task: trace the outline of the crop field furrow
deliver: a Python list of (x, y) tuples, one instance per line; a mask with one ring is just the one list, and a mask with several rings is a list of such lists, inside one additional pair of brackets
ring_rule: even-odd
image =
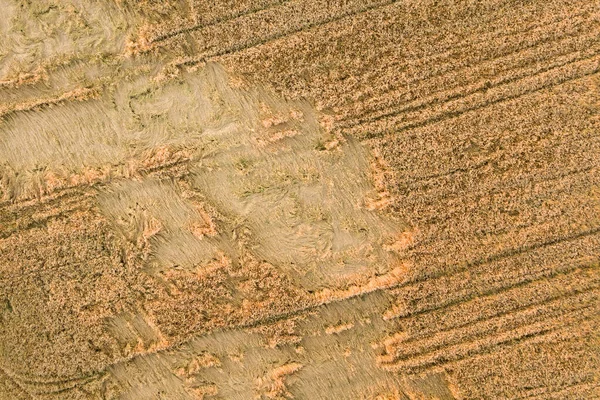
[[(587, 264), (588, 260), (576, 261), (566, 266), (560, 266), (551, 271), (547, 271), (534, 272), (524, 276), (520, 276), (515, 278), (511, 277), (499, 282), (486, 282), (477, 286), (478, 282), (474, 279), (470, 280), (469, 284), (474, 286), (467, 291), (461, 290), (459, 285), (448, 287), (453, 288), (458, 292), (451, 297), (444, 293), (428, 292), (424, 290), (421, 298), (413, 298), (401, 292), (398, 297), (409, 297), (403, 300), (409, 304), (420, 304), (416, 307), (395, 305), (394, 310), (387, 315), (387, 318), (397, 318), (401, 319), (412, 318), (434, 311), (443, 311), (450, 307), (454, 307), (470, 301), (476, 298), (483, 298), (497, 295), (516, 288), (546, 280), (553, 277), (557, 274), (564, 274), (581, 269), (597, 269), (596, 264)], [(444, 303), (436, 302), (437, 298), (441, 297), (445, 295), (449, 297)]]
[[(407, 95), (402, 92), (402, 88), (387, 88), (379, 93), (383, 102), (375, 98), (367, 99), (366, 103), (374, 103), (372, 110), (361, 110), (358, 114), (353, 110), (346, 120), (339, 121), (337, 126), (342, 129), (377, 121), (459, 98), (475, 93), (489, 90), (494, 87), (538, 74), (560, 64), (551, 62), (567, 56), (578, 55), (582, 50), (589, 51), (591, 46), (596, 44), (598, 26), (583, 26), (573, 33), (560, 30), (555, 36), (543, 37), (531, 43), (517, 43), (514, 48), (502, 49), (469, 49), (474, 54), (485, 54), (484, 50), (492, 54), (488, 57), (483, 56), (463, 65), (452, 63), (452, 54), (448, 55), (448, 70), (435, 71), (426, 76), (400, 81), (404, 87), (411, 87), (411, 92)], [(488, 71), (493, 71), (494, 80), (488, 79), (479, 82), (465, 81), (468, 77), (479, 78), (491, 75)], [(388, 92), (404, 95), (397, 102)], [(450, 87), (441, 86), (446, 82), (455, 83)], [(445, 91), (435, 93), (440, 87), (444, 87)], [(544, 59), (547, 63), (540, 65), (540, 59)], [(426, 101), (420, 100), (428, 94)], [(425, 59), (424, 66), (429, 61)], [(399, 103), (403, 106), (398, 108)]]
[[(480, 379), (501, 385), (492, 390), (485, 390), (488, 394), (500, 398), (504, 397), (517, 398), (521, 397), (523, 392), (527, 392), (533, 387), (546, 387), (549, 394), (557, 390), (562, 393), (556, 397), (548, 396), (543, 398), (577, 399), (582, 398), (596, 398), (593, 387), (586, 390), (578, 390), (574, 382), (593, 382), (597, 381), (594, 367), (597, 362), (597, 354), (594, 349), (594, 344), (585, 338), (597, 324), (589, 320), (581, 322), (577, 329), (566, 329), (542, 338), (537, 341), (531, 340), (520, 343), (512, 348), (504, 348), (496, 352), (474, 357), (470, 360), (463, 360), (448, 367), (474, 368), (468, 381)], [(480, 368), (496, 361), (509, 362), (519, 357), (524, 352), (530, 353), (531, 357), (526, 360), (514, 370), (501, 374)], [(578, 365), (578, 371), (572, 375), (563, 370), (572, 362), (572, 357), (576, 357), (581, 361)], [(540, 376), (540, 368), (543, 366), (556, 369), (556, 373), (549, 376)], [(473, 397), (481, 396), (483, 391), (473, 386), (464, 396)], [(566, 353), (570, 355), (566, 357), (558, 357), (555, 355)], [(564, 392), (558, 388), (565, 388)], [(573, 386), (573, 390), (568, 389)]]
[[(514, 81), (530, 79), (534, 80), (532, 87), (526, 87), (529, 85), (522, 85), (526, 88), (520, 90), (516, 93), (512, 93), (506, 88), (513, 80), (500, 84), (497, 88), (500, 93), (496, 96), (489, 96), (485, 86), (480, 89), (482, 100), (473, 102), (478, 104), (469, 105), (463, 108), (451, 106), (454, 99), (450, 99), (447, 104), (442, 104), (441, 108), (447, 108), (451, 109), (438, 112), (436, 116), (426, 117), (420, 121), (409, 123), (402, 123), (404, 118), (397, 117), (394, 113), (382, 117), (381, 121), (377, 120), (369, 124), (361, 125), (362, 129), (368, 129), (365, 138), (372, 138), (392, 132), (398, 134), (415, 129), (422, 128), (450, 119), (456, 118), (466, 113), (480, 110), (499, 103), (517, 99), (521, 97), (534, 94), (547, 89), (590, 76), (596, 75), (600, 69), (598, 65), (597, 53), (592, 53), (592, 56), (576, 57), (570, 60), (539, 71), (537, 75), (514, 78)], [(583, 72), (567, 76), (559, 69), (577, 63), (584, 63)], [(544, 81), (540, 75), (555, 73), (557, 77)], [(463, 99), (459, 97), (458, 105), (468, 98)], [(478, 92), (474, 92), (472, 96), (477, 97)], [(382, 127), (372, 127), (381, 123)], [(347, 133), (354, 133), (351, 128)], [(541, 81), (535, 85), (535, 80)], [(509, 93), (502, 93), (504, 91)]]
[(598, 394), (598, 388), (599, 384), (596, 382), (591, 382), (587, 384), (573, 385), (567, 385), (563, 388), (534, 397), (530, 399), (558, 400), (586, 398), (584, 399), (597, 399), (599, 395)]
[[(373, 71), (366, 73), (365, 79), (369, 79), (370, 85), (369, 90), (345, 99), (346, 101), (336, 105), (339, 110), (340, 116), (338, 124), (340, 128), (350, 126), (380, 110), (385, 110), (397, 106), (400, 100), (405, 103), (415, 99), (415, 84), (419, 85), (428, 84), (423, 87), (439, 91), (439, 85), (445, 85), (447, 81), (443, 78), (453, 74), (459, 75), (464, 79), (468, 77), (477, 77), (476, 70), (480, 67), (484, 76), (492, 75), (487, 71), (500, 72), (509, 72), (520, 67), (534, 65), (541, 57), (550, 59), (555, 51), (554, 57), (568, 54), (570, 50), (563, 45), (556, 49), (551, 46), (555, 41), (572, 38), (576, 45), (580, 39), (585, 39), (586, 28), (580, 29), (581, 37), (565, 34), (561, 28), (557, 26), (559, 30), (558, 37), (542, 37), (530, 43), (523, 43), (518, 40), (523, 31), (499, 38), (491, 37), (484, 40), (478, 36), (455, 45), (450, 50), (435, 54), (412, 58), (408, 60), (394, 60), (394, 65), (384, 65)], [(496, 39), (505, 40), (512, 37), (517, 43), (503, 50), (489, 47), (490, 41)], [(396, 68), (400, 74), (388, 76), (383, 72), (392, 67)], [(424, 68), (434, 63), (442, 64), (435, 69)], [(541, 24), (538, 29), (542, 32), (547, 28), (547, 24)], [(559, 19), (548, 24), (561, 23), (565, 24), (565, 20)], [(456, 80), (451, 80), (455, 88), (460, 86)], [(526, 55), (523, 59), (512, 59), (522, 54)], [(354, 100), (359, 97), (365, 97), (360, 103)], [(407, 87), (412, 88), (409, 93), (402, 90)], [(584, 19), (587, 12), (579, 15)]]
[[(571, 232), (571, 224), (585, 226), (589, 223), (596, 220), (596, 202), (582, 193), (581, 198), (575, 199), (573, 193), (580, 193), (575, 186), (570, 193), (566, 187), (561, 195), (550, 196), (546, 202), (540, 200), (545, 193), (541, 190), (541, 195), (536, 196), (530, 195), (528, 191), (513, 191), (518, 195), (523, 196), (525, 201), (508, 207), (505, 202), (505, 197), (499, 196), (474, 200), (480, 205), (480, 209), (460, 227), (452, 226), (442, 223), (434, 229), (421, 231), (421, 246), (436, 239), (441, 242), (452, 241), (453, 234), (463, 231), (464, 239), (477, 240), (480, 245), (492, 245), (496, 243), (498, 251), (506, 247), (499, 244), (502, 239), (511, 236), (516, 240), (530, 243), (535, 241), (534, 233), (552, 231), (551, 226), (555, 227), (554, 234)], [(425, 223), (436, 223), (439, 219), (434, 210), (425, 211), (424, 206), (420, 205), (414, 208), (421, 213), (419, 220)], [(447, 217), (452, 217), (457, 214), (456, 209), (466, 203), (465, 199), (452, 199), (449, 203), (450, 212)], [(486, 224), (482, 224), (483, 213), (491, 210), (498, 210), (499, 214), (497, 218), (488, 220)], [(539, 204), (540, 209), (535, 213), (526, 213), (518, 211), (526, 204)], [(577, 204), (581, 209), (565, 211), (567, 204)], [(471, 258), (476, 258), (477, 252), (464, 253)], [(537, 221), (531, 221), (532, 216)]]
[[(537, 304), (558, 297), (569, 296), (586, 290), (594, 286), (598, 267), (591, 264), (582, 264), (577, 267), (555, 275), (538, 279), (534, 279), (487, 295), (474, 297), (465, 301), (460, 301), (448, 306), (426, 312), (421, 316), (411, 316), (402, 318), (407, 325), (407, 332), (411, 331), (410, 335), (404, 336), (402, 340), (411, 340), (426, 336), (438, 330), (443, 331), (471, 324), (487, 318), (492, 318), (497, 315), (503, 315), (522, 308), (527, 308), (531, 304)], [(426, 322), (439, 317), (446, 313), (458, 318), (442, 323), (437, 326), (426, 324)], [(465, 311), (474, 309), (485, 304), (487, 311), (481, 316), (471, 314)], [(384, 318), (391, 319), (398, 317), (393, 313), (396, 303), (392, 302), (392, 307), (385, 312)], [(396, 301), (402, 294), (402, 289), (393, 291)], [(459, 313), (463, 313), (462, 317), (458, 319)], [(419, 328), (419, 323), (423, 323), (423, 327)]]
[[(555, 260), (563, 258), (557, 249), (567, 250), (574, 259), (587, 255), (583, 249), (588, 245), (596, 241), (597, 229), (587, 230), (591, 222), (596, 220), (595, 202), (591, 201), (586, 203), (577, 201), (575, 204), (567, 199), (559, 199), (566, 208), (568, 204), (580, 206), (584, 210), (570, 211), (566, 214), (565, 208), (550, 212), (550, 210), (534, 216), (522, 215), (523, 219), (543, 217), (544, 221), (535, 223), (522, 223), (507, 214), (507, 219), (490, 221), (493, 225), (486, 225), (482, 216), (461, 226), (446, 224), (441, 224), (419, 232), (418, 240), (406, 250), (409, 255), (420, 262), (428, 264), (428, 268), (421, 271), (425, 279), (450, 276), (455, 272), (484, 269), (491, 264), (514, 262), (513, 258), (520, 259), (528, 265), (532, 264), (534, 257), (539, 263), (543, 256), (552, 254)], [(576, 225), (586, 229), (585, 233), (572, 235), (572, 220)], [(485, 248), (495, 248), (495, 255), (490, 255)], [(464, 249), (466, 241), (474, 244), (468, 249)], [(461, 240), (453, 239), (454, 235), (460, 235)], [(497, 236), (490, 236), (490, 232), (496, 232)], [(415, 275), (416, 283), (422, 280)], [(452, 256), (453, 252), (460, 256)], [(478, 224), (484, 224), (481, 228)]]
[[(540, 335), (526, 335), (522, 338), (518, 338), (513, 342), (514, 348), (504, 346), (479, 353), (475, 355), (469, 360), (465, 358), (448, 362), (449, 366), (456, 365), (474, 363), (482, 363), (489, 362), (495, 351), (500, 358), (504, 358), (509, 353), (517, 353), (519, 349), (553, 347), (563, 350), (561, 347), (569, 348), (575, 344), (579, 344), (578, 352), (581, 352), (581, 348), (586, 348), (593, 351), (589, 355), (593, 360), (597, 355), (590, 344), (586, 339), (591, 331), (597, 327), (597, 313), (590, 312), (589, 309), (583, 309), (584, 313), (577, 313), (571, 318), (567, 318), (562, 326), (558, 326), (549, 329)], [(581, 365), (582, 372), (581, 376), (591, 377), (589, 368), (594, 366), (590, 359), (586, 359)], [(552, 360), (550, 357), (552, 363), (568, 362), (568, 360), (558, 359)], [(579, 324), (578, 329), (573, 329), (575, 324)], [(490, 371), (480, 371), (485, 374)]]
[[(556, 186), (560, 188), (568, 188), (576, 189), (590, 183), (594, 177), (592, 173), (597, 167), (592, 155), (581, 160), (573, 160), (572, 165), (567, 165), (568, 161), (564, 160), (565, 166), (572, 167), (558, 173), (550, 168), (539, 168), (538, 173), (524, 176), (512, 177), (504, 171), (495, 176), (489, 176), (490, 166), (505, 161), (504, 157), (500, 155), (496, 158), (491, 158), (471, 167), (460, 168), (447, 173), (420, 178), (407, 177), (399, 183), (400, 190), (404, 191), (398, 195), (405, 202), (417, 205), (423, 208), (432, 208), (442, 197), (450, 201), (471, 201), (484, 196), (501, 195), (505, 190), (512, 195), (526, 193), (532, 196), (541, 196)], [(566, 136), (565, 141), (570, 140), (569, 146), (576, 151), (584, 147), (591, 149), (599, 148), (600, 141), (595, 137), (579, 138)], [(462, 187), (473, 180), (482, 178), (493, 185), (493, 190), (476, 190), (471, 193), (465, 194), (461, 193)], [(552, 144), (548, 146), (541, 146), (540, 156), (556, 154), (557, 144)], [(523, 151), (527, 151), (528, 143), (523, 143), (522, 148), (515, 152), (514, 157), (518, 156)], [(556, 198), (566, 194), (558, 192)], [(509, 175), (508, 179), (503, 179), (503, 175)], [(515, 162), (509, 168), (515, 168)]]
[[(442, 258), (441, 263), (444, 268), (429, 270), (422, 270), (420, 274), (413, 275), (403, 286), (416, 287), (426, 281), (430, 284), (435, 284), (440, 280), (455, 278), (460, 274), (468, 275), (474, 271), (485, 271), (488, 266), (497, 263), (514, 273), (521, 273), (514, 269), (515, 258), (521, 262), (542, 270), (547, 270), (543, 265), (537, 264), (547, 256), (552, 255), (551, 261), (559, 260), (558, 256), (570, 257), (574, 261), (578, 255), (588, 259), (596, 259), (598, 255), (587, 255), (582, 250), (588, 246), (596, 243), (600, 228), (594, 228), (568, 235), (550, 238), (526, 246), (507, 249), (494, 254), (463, 261), (448, 265)], [(432, 253), (415, 250), (411, 254), (416, 257), (420, 254), (426, 256)], [(444, 288), (441, 284), (437, 286)], [(446, 244), (446, 248), (451, 247)]]
[[(553, 388), (543, 387), (531, 389), (525, 395), (518, 397), (519, 400), (524, 399), (538, 399), (553, 398), (549, 396), (566, 396), (581, 395), (582, 392), (592, 394), (595, 388), (597, 390), (597, 384), (592, 378), (583, 380), (567, 384)], [(561, 399), (566, 397), (557, 397)]]
[[(278, 41), (299, 33), (352, 17), (394, 4), (397, 0), (378, 1), (373, 0), (373, 3), (358, 8), (354, 10), (345, 11), (313, 21), (305, 22), (301, 20), (297, 26), (291, 25), (289, 20), (283, 19), (281, 23), (283, 29), (279, 32), (274, 33), (270, 33), (268, 28), (267, 32), (262, 37), (254, 38), (254, 29), (250, 38), (244, 41), (232, 44), (220, 50), (206, 51), (199, 53), (202, 55), (191, 58), (180, 60), (177, 65), (184, 66), (191, 66), (205, 62), (220, 57), (229, 56), (244, 51), (261, 46), (274, 41)], [(290, 10), (292, 15), (298, 15), (298, 10)], [(209, 48), (218, 46), (205, 46)], [(200, 35), (200, 33), (195, 34)]]
[[(431, 198), (444, 196), (450, 198), (474, 198), (483, 195), (482, 190), (460, 196), (459, 189), (464, 183), (482, 176), (492, 181), (502, 181), (505, 188), (516, 191), (536, 187), (544, 183), (551, 184), (555, 181), (559, 184), (571, 177), (582, 179), (593, 174), (598, 167), (591, 159), (588, 167), (579, 163), (564, 171), (557, 172), (547, 168), (534, 176), (528, 175), (515, 177), (509, 176), (505, 181), (501, 177), (487, 177), (485, 171), (477, 172), (496, 160), (487, 160), (470, 167), (459, 168), (443, 173), (422, 177), (409, 177), (400, 183), (405, 187), (409, 186), (411, 191), (402, 197), (406, 200), (411, 197), (416, 198), (424, 192), (428, 194), (432, 191), (431, 185), (436, 182), (439, 186), (438, 191), (430, 194)], [(501, 188), (497, 186), (486, 192), (492, 194), (501, 194)], [(574, 137), (573, 142), (585, 142)]]
[(424, 354), (444, 349), (446, 347), (463, 344), (497, 334), (505, 329), (515, 329), (526, 323), (531, 323), (541, 320), (555, 319), (555, 313), (562, 313), (564, 304), (575, 304), (579, 307), (583, 304), (590, 304), (598, 300), (598, 285), (583, 291), (516, 310), (496, 317), (492, 317), (482, 322), (456, 328), (449, 331), (437, 332), (430, 337), (406, 342), (394, 343), (389, 346), (389, 359), (395, 361), (406, 360), (418, 357)]
[[(418, 346), (419, 341), (459, 329), (483, 324), (487, 318), (499, 318), (512, 313), (537, 307), (551, 301), (567, 300), (594, 287), (594, 283), (588, 285), (586, 279), (594, 270), (581, 269), (547, 279), (538, 280), (484, 297), (479, 297), (444, 308), (436, 310), (414, 317), (404, 319), (402, 324), (404, 329), (393, 342), (404, 345), (415, 342)], [(446, 320), (437, 324), (432, 324), (431, 321), (439, 320), (446, 316)], [(486, 311), (479, 313), (475, 311), (484, 307)], [(384, 318), (389, 318), (390, 314), (386, 312)]]
[[(555, 132), (551, 135), (542, 136), (542, 132), (532, 132), (533, 137), (514, 140), (511, 144), (509, 151), (512, 157), (506, 157), (497, 149), (498, 144), (491, 144), (489, 149), (481, 150), (481, 153), (459, 159), (454, 159), (454, 150), (447, 148), (445, 143), (440, 143), (439, 157), (444, 159), (431, 168), (442, 170), (434, 174), (422, 175), (423, 167), (415, 162), (415, 169), (406, 175), (399, 183), (398, 188), (414, 188), (422, 191), (429, 189), (435, 184), (444, 189), (451, 185), (456, 187), (466, 179), (483, 178), (490, 180), (505, 180), (518, 178), (510, 175), (511, 170), (529, 162), (535, 170), (530, 175), (553, 172), (551, 167), (558, 161), (573, 169), (583, 169), (585, 165), (596, 166), (595, 160), (592, 155), (584, 155), (583, 159), (579, 160), (569, 156), (566, 149), (576, 150), (587, 144), (593, 149), (597, 144), (597, 135), (592, 134), (578, 133), (566, 134), (574, 129), (570, 127), (563, 127), (561, 132)], [(532, 160), (522, 160), (517, 157), (525, 152), (531, 152)], [(415, 158), (415, 154), (402, 155), (406, 161), (411, 161)], [(424, 141), (436, 141), (437, 133), (431, 137), (423, 137)], [(563, 156), (565, 160), (557, 160), (555, 156)], [(460, 138), (468, 143), (470, 138)], [(497, 176), (493, 176), (490, 172), (497, 172)], [(478, 145), (472, 142), (473, 147)], [(377, 145), (382, 148), (382, 143)]]
[(237, 20), (237, 19), (251, 15), (284, 5), (294, 0), (279, 0), (277, 1), (267, 1), (264, 5), (247, 9), (233, 14), (232, 15), (220, 16), (212, 21), (205, 23), (179, 28), (175, 30), (164, 33), (158, 34), (153, 37), (148, 41), (152, 44), (170, 39), (176, 36), (222, 24)]
[(426, 354), (402, 361), (383, 362), (383, 367), (388, 369), (415, 372), (423, 372), (430, 368), (452, 362), (459, 362), (468, 357), (479, 356), (497, 351), (506, 346), (516, 345), (529, 341), (537, 341), (585, 320), (597, 317), (598, 313), (593, 310), (593, 304), (572, 310), (567, 314), (559, 314), (562, 321), (559, 325), (550, 321), (544, 320), (527, 325), (523, 325), (513, 330), (499, 332), (491, 338), (477, 339), (463, 345), (459, 344), (451, 346), (443, 352), (434, 351), (430, 354)]

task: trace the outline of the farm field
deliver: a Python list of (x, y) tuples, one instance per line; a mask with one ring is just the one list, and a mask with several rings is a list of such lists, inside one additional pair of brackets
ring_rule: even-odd
[(159, 399), (369, 399), (373, 400), (472, 399), (600, 399), (600, 4), (590, 0), (361, 0), (168, 0), (0, 0), (0, 181), (0, 400)]

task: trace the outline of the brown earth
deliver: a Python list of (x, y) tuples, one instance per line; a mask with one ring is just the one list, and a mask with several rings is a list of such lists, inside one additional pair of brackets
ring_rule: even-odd
[(595, 1), (274, 0), (242, 1), (0, 0), (0, 253), (0, 399), (600, 399), (600, 5)]

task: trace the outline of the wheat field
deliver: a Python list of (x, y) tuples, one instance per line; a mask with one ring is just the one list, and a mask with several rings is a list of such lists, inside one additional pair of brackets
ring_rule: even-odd
[(161, 399), (369, 399), (373, 400), (470, 399), (600, 399), (600, 4), (593, 0), (216, 0), (0, 0), (0, 253), (0, 400)]

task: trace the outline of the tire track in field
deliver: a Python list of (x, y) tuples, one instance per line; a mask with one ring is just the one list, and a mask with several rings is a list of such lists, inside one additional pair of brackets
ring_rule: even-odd
[[(598, 53), (594, 52), (591, 56), (575, 57), (571, 60), (540, 69), (535, 75), (529, 75), (522, 77), (514, 77), (488, 89), (484, 85), (478, 88), (471, 94), (464, 96), (457, 95), (445, 103), (441, 103), (441, 107), (455, 100), (464, 100), (474, 95), (481, 94), (485, 96), (491, 89), (504, 89), (512, 87), (514, 83), (518, 83), (530, 79), (541, 79), (544, 74), (558, 73), (562, 72), (558, 78), (548, 81), (543, 81), (531, 88), (525, 89), (513, 94), (508, 94), (492, 99), (483, 100), (480, 104), (473, 105), (447, 112), (439, 112), (434, 116), (419, 121), (403, 124), (399, 121), (389, 120), (400, 114), (393, 113), (388, 116), (384, 116), (372, 122), (384, 122), (389, 126), (381, 128), (361, 125), (361, 130), (366, 130), (367, 134), (361, 134), (366, 140), (388, 134), (396, 134), (414, 129), (426, 127), (430, 125), (459, 117), (467, 113), (484, 109), (493, 105), (512, 100), (580, 79), (597, 74), (600, 70), (597, 57)], [(569, 70), (563, 71), (564, 67), (569, 67), (577, 63), (584, 64), (588, 61), (590, 65), (585, 65), (585, 72), (577, 74)], [(355, 130), (349, 130), (346, 134), (360, 134)], [(427, 106), (421, 106), (417, 109), (421, 109)]]
[[(553, 47), (558, 45), (558, 53), (551, 56), (546, 56), (546, 61), (554, 60), (566, 56), (582, 52), (578, 47), (589, 50), (590, 45), (596, 44), (597, 33), (589, 35), (572, 35), (561, 30), (557, 37), (544, 37), (524, 46), (518, 47), (506, 53), (498, 54), (478, 60), (477, 64), (465, 64), (461, 66), (452, 65), (445, 69), (437, 70), (423, 77), (416, 78), (401, 82), (402, 86), (412, 86), (416, 84), (425, 83), (436, 78), (451, 80), (448, 75), (461, 76), (472, 70), (487, 67), (487, 64), (494, 64), (499, 63), (501, 68), (495, 68), (496, 75), (503, 73), (509, 75), (503, 78), (495, 79), (494, 83), (486, 79), (473, 83), (475, 87), (462, 94), (465, 85), (460, 83), (439, 92), (435, 92), (422, 100), (415, 100), (418, 96), (414, 95), (412, 99), (403, 99), (401, 103), (394, 99), (387, 100), (384, 95), (399, 88), (393, 88), (378, 93), (378, 98), (383, 98), (382, 102), (376, 102), (371, 109), (367, 109), (347, 119), (341, 119), (335, 126), (342, 129), (374, 122), (407, 112), (414, 111), (460, 98), (479, 92), (488, 90), (506, 83), (514, 82), (518, 79), (530, 77), (546, 71), (543, 66), (528, 73), (523, 73), (513, 76), (511, 72), (528, 72), (527, 67), (543, 65), (533, 51), (539, 51), (548, 46)], [(509, 64), (504, 69), (503, 61), (513, 61), (513, 57), (517, 61), (517, 65)], [(573, 39), (580, 46), (568, 46)], [(581, 32), (588, 32), (584, 27)], [(393, 109), (403, 103), (401, 107)], [(528, 57), (531, 50), (531, 57)]]

